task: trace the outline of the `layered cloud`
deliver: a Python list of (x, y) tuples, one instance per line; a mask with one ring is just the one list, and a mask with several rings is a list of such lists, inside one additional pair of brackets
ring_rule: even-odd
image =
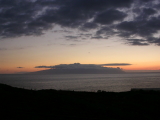
[(88, 37), (91, 39), (107, 39), (111, 37), (115, 36), (119, 37), (127, 43), (125, 44), (145, 46), (152, 44), (160, 45), (160, 39), (158, 35), (160, 28), (160, 1), (156, 0), (120, 0), (122, 1), (116, 0), (22, 0), (0, 0), (0, 37), (2, 38), (26, 36), (38, 36), (43, 34), (47, 31), (52, 30), (56, 24), (64, 28), (78, 29), (84, 33), (79, 36), (65, 36), (66, 39), (74, 39), (86, 37), (85, 32), (89, 32), (89, 31), (94, 29), (95, 33), (91, 33), (94, 35)]
[(104, 64), (85, 64), (75, 63), (73, 64), (63, 64), (52, 66), (37, 66), (34, 68), (46, 68), (61, 69), (101, 69), (105, 67), (103, 66), (123, 66), (132, 65), (128, 63), (118, 63)]
[(109, 64), (103, 64), (103, 66), (126, 66), (131, 65), (133, 64), (125, 63), (111, 63)]

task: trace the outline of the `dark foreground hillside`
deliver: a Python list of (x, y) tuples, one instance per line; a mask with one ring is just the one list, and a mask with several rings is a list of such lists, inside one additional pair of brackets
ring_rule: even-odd
[(96, 93), (92, 92), (81, 92), (67, 91), (45, 90), (41, 90), (37, 91), (33, 90), (27, 90), (18, 88), (14, 88), (0, 83), (0, 97), (1, 101), (0, 106), (0, 120), (19, 120), (17, 119), (26, 120), (122, 120), (143, 120), (141, 119), (149, 120), (160, 119), (159, 111), (160, 107), (160, 92), (150, 91), (137, 91), (116, 93), (100, 91)]

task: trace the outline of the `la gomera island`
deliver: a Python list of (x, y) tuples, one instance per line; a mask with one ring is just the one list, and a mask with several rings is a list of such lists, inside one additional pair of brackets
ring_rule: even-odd
[[(63, 64), (52, 66), (37, 66), (34, 68), (48, 68), (47, 70), (43, 70), (34, 72), (26, 73), (29, 74), (114, 74), (112, 73), (117, 74), (125, 73), (122, 69), (118, 67), (117, 68), (107, 67), (103, 67), (107, 64), (102, 64), (98, 65), (94, 64), (85, 64), (76, 63), (72, 64)], [(122, 64), (117, 64), (120, 65)]]
[(21, 88), (17, 88), (3, 84), (0, 84), (1, 105), (0, 110), (1, 108), (1, 120), (17, 120), (21, 119), (26, 120), (140, 120), (144, 119), (145, 120), (149, 120), (160, 119), (159, 113), (160, 103), (160, 92), (151, 90), (136, 90), (125, 92), (108, 92), (99, 90), (96, 92), (85, 92), (57, 90), (50, 89), (42, 90), (30, 90)]

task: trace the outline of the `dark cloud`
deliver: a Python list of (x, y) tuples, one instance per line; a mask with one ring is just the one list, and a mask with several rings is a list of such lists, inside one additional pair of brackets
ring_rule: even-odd
[(55, 30), (52, 32), (59, 33), (63, 33), (61, 32), (68, 33), (72, 33), (72, 31), (64, 30)]
[(20, 69), (25, 67), (18, 67), (16, 68), (20, 68)]
[[(120, 36), (123, 37), (127, 37), (127, 38), (131, 36), (131, 35), (140, 34), (141, 31), (139, 30), (142, 29), (140, 30), (145, 29), (140, 27), (144, 26), (143, 25), (144, 21), (123, 21), (125, 22), (121, 22), (121, 23), (117, 25), (118, 30), (120, 30), (119, 33)], [(150, 31), (149, 34), (151, 34)]]
[(149, 42), (148, 44), (146, 40), (138, 39), (127, 39), (128, 43), (127, 44), (138, 46), (148, 46), (149, 44)]
[[(160, 1), (154, 0), (121, 0), (123, 1), (115, 0), (22, 0), (24, 1), (18, 0), (0, 0), (0, 37), (3, 38), (13, 37), (28, 36), (36, 36), (43, 35), (47, 31), (52, 29), (56, 25), (66, 29), (69, 28), (73, 29), (77, 29), (84, 32), (89, 32), (94, 29), (96, 36), (101, 36), (102, 38), (106, 38), (114, 36), (122, 37), (126, 41), (131, 45), (145, 45), (154, 44), (159, 45), (159, 38), (154, 36), (156, 35), (160, 29), (160, 20), (159, 11)], [(72, 35), (66, 35), (66, 39), (77, 39)], [(136, 38), (141, 38), (146, 40), (145, 43), (136, 40)], [(80, 36), (81, 38), (85, 38), (87, 36)], [(70, 34), (67, 30), (65, 34)], [(101, 37), (97, 37), (98, 40)], [(55, 32), (60, 32), (59, 30)]]
[(137, 8), (133, 10), (138, 16), (134, 19), (140, 20), (144, 20), (148, 19), (157, 13), (157, 11), (155, 9), (151, 8), (145, 8), (139, 9), (141, 8)]
[(71, 46), (76, 46), (78, 44), (68, 44)]
[(0, 48), (0, 52), (1, 51), (14, 50), (22, 50), (26, 48), (30, 47), (32, 46), (28, 46), (24, 47), (20, 47), (8, 48)]
[(76, 42), (80, 42), (81, 40), (79, 39), (82, 39), (81, 36), (75, 36), (69, 35), (71, 36), (64, 36), (66, 40), (70, 40)]
[[(13, 0), (12, 2), (9, 0), (7, 0), (5, 3), (4, 0), (1, 0), (0, 3), (1, 8), (0, 17), (0, 35), (4, 37), (14, 37), (19, 36), (17, 37), (24, 35), (37, 35), (41, 34), (40, 30), (37, 27), (37, 26), (30, 28), (29, 25), (30, 24), (34, 22), (34, 18), (33, 18), (40, 8), (31, 2), (27, 1), (28, 0), (21, 1), (17, 0)], [(39, 22), (38, 20), (37, 22)]]
[(93, 35), (91, 34), (86, 34), (82, 33), (78, 35), (86, 37), (89, 37)]
[(34, 68), (53, 68), (55, 66), (37, 66)]
[(156, 45), (160, 46), (160, 38), (151, 37), (147, 39), (151, 42), (149, 43), (156, 43)]
[(99, 26), (95, 23), (91, 22), (90, 23), (86, 23), (81, 26), (80, 29), (83, 30), (87, 31), (88, 30), (95, 29)]
[(76, 39), (80, 36), (65, 36), (66, 39)]
[(0, 51), (5, 51), (9, 49), (6, 48), (0, 48)]
[[(135, 36), (143, 37), (143, 39), (146, 39), (146, 43), (148, 44), (140, 44), (143, 45), (148, 45), (149, 43), (153, 43), (157, 44), (158, 43), (153, 41), (158, 38), (153, 37), (154, 35), (154, 34), (158, 33), (158, 32), (160, 29), (160, 22), (157, 21), (160, 21), (160, 16), (157, 17), (153, 17), (148, 20), (140, 20), (132, 21), (126, 22), (128, 21), (123, 22), (118, 25), (117, 24), (117, 28), (121, 31), (119, 31), (119, 36), (127, 38), (129, 38), (134, 35)], [(136, 41), (132, 43), (138, 43), (137, 40), (138, 39), (132, 39)], [(129, 40), (130, 42), (130, 39), (126, 39)]]
[(111, 63), (109, 64), (102, 64), (105, 66), (126, 66), (131, 65), (133, 64), (125, 63)]
[(99, 36), (101, 35), (109, 37), (110, 36), (117, 34), (118, 33), (114, 30), (114, 26), (110, 25), (110, 26), (101, 27), (98, 31), (97, 29), (96, 35)]
[(137, 41), (133, 41), (127, 44), (138, 46), (148, 46), (150, 44), (148, 43), (142, 43)]
[(144, 8), (143, 11), (144, 15), (148, 15), (146, 16), (151, 15), (157, 13), (155, 12), (157, 11), (151, 8)]
[(103, 39), (103, 37), (101, 36), (93, 36), (95, 37), (91, 37), (91, 39)]
[(109, 9), (109, 10), (104, 11), (106, 12), (102, 12), (96, 16), (94, 22), (101, 24), (110, 24), (114, 22), (115, 21), (119, 21), (125, 18), (123, 17), (126, 17), (126, 14), (117, 10), (113, 9)]
[(13, 37), (25, 35), (39, 35), (43, 34), (44, 31), (49, 29), (53, 27), (52, 25), (54, 24), (58, 24), (62, 26), (71, 27), (77, 27), (83, 25), (87, 27), (92, 27), (93, 29), (93, 25), (92, 22), (89, 26), (86, 21), (94, 16), (97, 11), (101, 11), (109, 7), (129, 7), (132, 0), (123, 0), (123, 2), (117, 2), (117, 0), (98, 0), (100, 1), (94, 0), (45, 0), (47, 1), (41, 0), (34, 1), (28, 0), (22, 0), (24, 1), (16, 0), (6, 0), (6, 2), (3, 1), (5, 0), (0, 0), (1, 11), (0, 12), (0, 21), (1, 25), (0, 30), (1, 34), (0, 35), (4, 37)]
[(117, 0), (71, 0), (70, 1), (74, 3), (72, 4), (77, 5), (74, 7), (79, 8), (80, 8), (84, 10), (93, 11), (104, 10), (104, 9), (112, 7), (112, 8), (115, 7), (115, 8), (118, 7), (130, 7), (130, 6), (133, 1), (134, 0), (124, 0), (120, 2)]

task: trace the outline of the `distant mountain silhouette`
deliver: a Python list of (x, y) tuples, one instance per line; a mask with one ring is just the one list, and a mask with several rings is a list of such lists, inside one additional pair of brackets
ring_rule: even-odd
[(110, 73), (114, 74), (113, 73), (119, 74), (117, 73), (125, 73), (125, 72), (118, 68), (110, 68), (96, 69), (86, 69), (82, 68), (80, 69), (51, 69), (39, 71), (30, 73), (28, 74), (112, 74)]
[(72, 64), (62, 64), (54, 66), (37, 66), (34, 68), (49, 68), (51, 69), (39, 71), (30, 73), (28, 74), (103, 74), (118, 73), (126, 73), (123, 70), (118, 67), (116, 68), (107, 67), (103, 67), (103, 65), (89, 64), (85, 64), (76, 63)]

